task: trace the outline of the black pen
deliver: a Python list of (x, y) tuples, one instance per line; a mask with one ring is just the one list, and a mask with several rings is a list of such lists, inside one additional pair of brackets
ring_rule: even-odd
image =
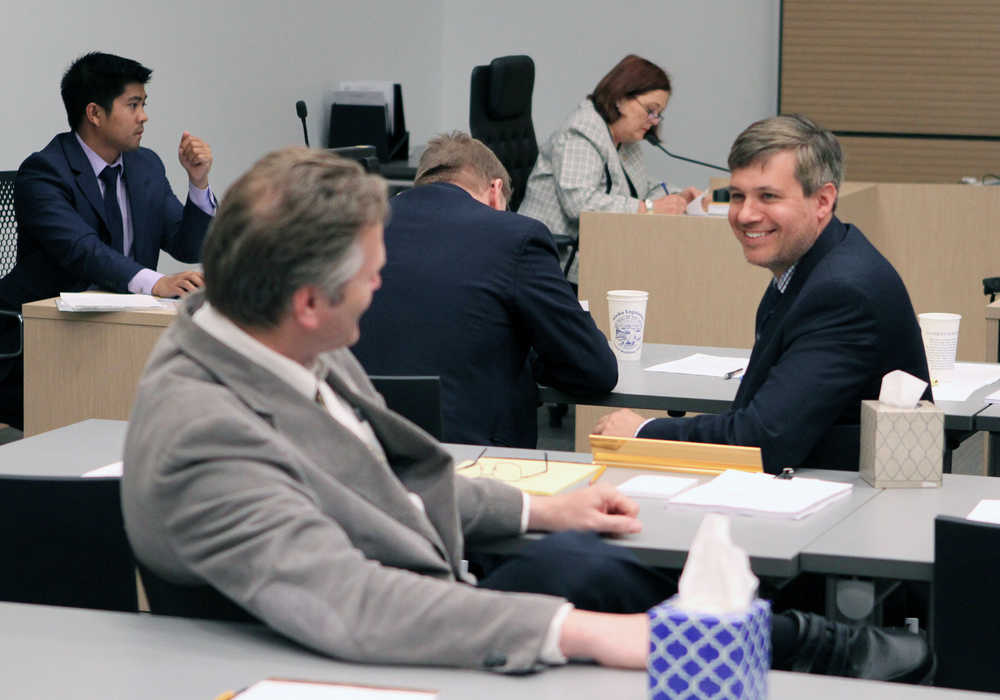
[(737, 377), (739, 375), (744, 372), (745, 368), (738, 368), (738, 369), (727, 372), (723, 375), (725, 380), (730, 380)]

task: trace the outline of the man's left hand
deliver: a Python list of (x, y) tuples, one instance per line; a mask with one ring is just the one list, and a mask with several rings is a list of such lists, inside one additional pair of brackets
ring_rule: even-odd
[(532, 530), (557, 531), (570, 530), (582, 530), (616, 534), (631, 534), (641, 531), (641, 522), (636, 518), (639, 509), (637, 504), (612, 486), (601, 484), (584, 489), (554, 496), (532, 496), (528, 527)]
[(636, 432), (646, 419), (640, 415), (628, 409), (620, 409), (612, 413), (607, 414), (598, 419), (593, 432), (597, 434), (619, 437), (634, 437)]
[(182, 135), (178, 150), (178, 155), (181, 166), (188, 172), (190, 183), (200, 189), (205, 189), (208, 185), (208, 174), (211, 168), (213, 161), (211, 148), (207, 143), (185, 131)]

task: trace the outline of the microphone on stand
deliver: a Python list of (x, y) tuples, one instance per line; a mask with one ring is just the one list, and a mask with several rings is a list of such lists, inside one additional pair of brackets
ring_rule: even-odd
[(685, 157), (672, 153), (665, 148), (661, 143), (660, 139), (651, 128), (644, 136), (644, 140), (651, 144), (662, 151), (667, 155), (673, 158), (711, 168), (729, 173), (729, 169), (724, 167)]
[(309, 140), (306, 122), (307, 112), (306, 101), (300, 100), (296, 102), (296, 112), (301, 121), (304, 135), (305, 145), (309, 147)]

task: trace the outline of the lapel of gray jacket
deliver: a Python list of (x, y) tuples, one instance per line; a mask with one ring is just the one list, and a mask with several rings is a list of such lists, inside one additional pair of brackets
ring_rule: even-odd
[[(408, 509), (400, 509), (401, 513), (420, 517), (402, 519), (408, 526), (422, 534), (434, 544), (456, 570), (461, 559), (462, 545), (460, 520), (455, 498), (454, 471), (451, 457), (436, 441), (410, 422), (385, 407), (379, 402), (359, 392), (340, 376), (336, 367), (328, 363), (330, 370), (325, 379), (336, 393), (359, 410), (374, 431), (386, 455), (388, 464), (379, 466), (388, 467), (390, 483), (403, 484), (404, 494), (411, 491), (421, 497), (425, 505), (425, 512), (420, 514), (406, 496)], [(369, 454), (369, 450), (358, 440)]]
[[(453, 493), (447, 500), (441, 498), (443, 492), (453, 489), (454, 476), (447, 453), (412, 425), (392, 426), (393, 420), (405, 423), (402, 419), (351, 391), (330, 371), (330, 386), (341, 396), (361, 407), (383, 445), (390, 462), (396, 453), (412, 448), (413, 464), (401, 464), (401, 476), (376, 456), (352, 431), (333, 419), (325, 408), (303, 396), (266, 368), (247, 359), (197, 326), (189, 316), (201, 303), (202, 293), (190, 295), (176, 322), (182, 349), (210, 371), (255, 413), (274, 427), (301, 459), (310, 462), (401, 524), (417, 532), (430, 541), (445, 560), (457, 571), (461, 553), (460, 526)], [(429, 516), (419, 511), (409, 498), (408, 489), (417, 493), (437, 516), (433, 525)], [(440, 469), (441, 460), (448, 460), (448, 469)], [(421, 483), (420, 474), (430, 483)]]

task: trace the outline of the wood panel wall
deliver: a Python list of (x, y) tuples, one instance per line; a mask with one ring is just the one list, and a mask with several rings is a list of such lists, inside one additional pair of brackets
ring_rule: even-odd
[(782, 38), (779, 112), (803, 112), (840, 136), (847, 155), (847, 175), (851, 180), (910, 182), (955, 182), (964, 175), (979, 176), (1000, 170), (1000, 25), (1000, 3), (995, 0), (956, 0), (947, 4), (936, 0), (844, 0), (834, 3), (811, 0), (784, 0), (782, 4)]

